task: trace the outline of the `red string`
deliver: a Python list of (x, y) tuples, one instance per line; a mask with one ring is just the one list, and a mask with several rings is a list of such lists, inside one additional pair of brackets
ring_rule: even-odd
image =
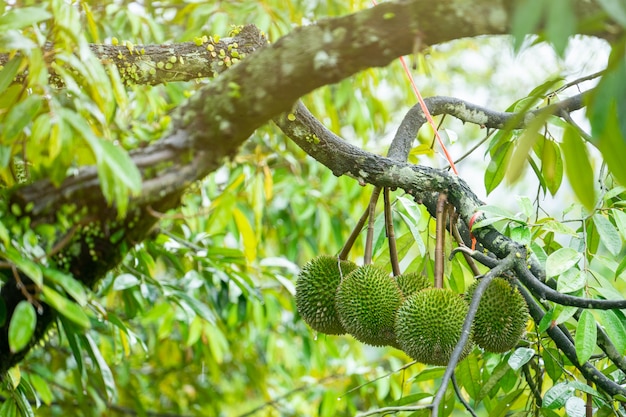
[[(401, 63), (405, 73), (409, 79), (414, 92), (416, 95), (421, 108), (424, 113), (426, 117), (428, 122), (432, 128), (445, 156), (449, 163), (451, 168), (455, 175), (458, 175), (458, 172), (450, 154), (444, 144), (439, 134), (438, 130), (434, 121), (426, 105), (410, 71), (407, 64), (405, 59), (401, 56), (399, 59)], [(371, 0), (375, 7), (377, 4), (376, 0)]]
[(468, 228), (469, 228), (470, 237), (471, 241), (471, 248), (472, 250), (476, 250), (476, 245), (477, 241), (475, 237), (472, 232), (472, 228), (476, 220), (481, 213), (482, 212), (478, 212), (474, 213), (469, 222)]

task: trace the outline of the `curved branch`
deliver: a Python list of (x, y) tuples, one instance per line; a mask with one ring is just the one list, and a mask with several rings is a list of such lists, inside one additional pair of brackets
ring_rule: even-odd
[[(571, 340), (567, 336), (558, 326), (552, 326), (547, 329), (548, 334), (558, 347), (576, 368), (578, 368), (584, 377), (594, 382), (600, 388), (611, 396), (619, 395), (626, 396), (626, 389), (608, 378), (601, 372), (588, 362), (580, 364), (578, 360), (575, 347)], [(520, 292), (525, 299), (529, 308), (530, 315), (536, 323), (539, 323), (545, 314), (542, 308), (523, 285), (517, 285)]]
[(525, 265), (518, 265), (516, 268), (517, 277), (536, 297), (542, 300), (548, 300), (566, 306), (578, 307), (588, 309), (599, 309), (603, 310), (618, 309), (622, 309), (626, 308), (626, 300), (617, 300), (595, 299), (584, 298), (561, 293), (549, 287), (535, 277), (528, 269)]
[[(553, 289), (540, 280), (528, 269), (528, 265), (524, 265), (520, 263), (516, 268), (516, 274), (518, 278), (537, 298), (554, 302), (560, 305), (578, 307), (586, 309), (598, 309), (602, 310), (621, 309), (626, 308), (626, 300), (613, 300), (584, 298), (561, 293)], [(468, 254), (477, 261), (486, 266), (492, 268), (498, 264), (498, 260), (488, 256), (478, 251), (472, 250), (466, 247), (457, 247), (451, 252), (451, 256), (458, 252)]]

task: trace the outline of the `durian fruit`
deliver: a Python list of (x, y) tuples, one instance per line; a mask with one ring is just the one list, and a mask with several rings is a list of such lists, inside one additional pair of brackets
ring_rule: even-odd
[[(505, 279), (497, 277), (491, 281), (482, 296), (479, 305), (473, 324), (473, 335), (475, 343), (486, 351), (498, 353), (505, 352), (515, 347), (520, 339), (524, 335), (528, 318), (528, 307), (523, 297), (518, 290)], [(478, 281), (471, 285), (466, 294), (466, 301), (470, 303)]]
[(341, 279), (357, 268), (356, 264), (350, 261), (338, 261), (337, 257), (326, 255), (322, 255), (313, 259), (303, 266), (296, 283), (296, 306), (303, 320), (313, 329), (319, 332), (331, 335), (339, 335), (347, 333), (337, 315), (335, 305), (335, 294)]
[(416, 272), (410, 272), (412, 273), (407, 273), (396, 276), (396, 281), (404, 296), (407, 297), (424, 289), (432, 286), (432, 284), (427, 276)]
[(338, 288), (336, 296), (336, 306), (339, 317), (346, 331), (352, 335), (361, 342), (375, 346), (381, 346), (388, 345), (397, 347), (394, 326), (396, 312), (402, 300), (402, 294), (394, 278), (390, 277), (388, 273), (382, 269), (371, 265), (365, 265), (355, 270), (343, 279)]
[[(399, 308), (396, 319), (395, 330), (398, 342), (402, 350), (417, 361), (426, 364), (443, 366), (448, 364), (451, 355), (461, 336), (461, 331), (468, 309), (468, 305), (462, 297), (450, 289), (432, 288), (427, 288), (408, 297)], [(460, 359), (465, 357), (472, 351), (473, 345), (471, 338), (466, 344)]]

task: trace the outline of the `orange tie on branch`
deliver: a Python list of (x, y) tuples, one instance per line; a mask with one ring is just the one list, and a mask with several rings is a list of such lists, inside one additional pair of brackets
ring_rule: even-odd
[[(455, 175), (458, 175), (458, 172), (450, 154), (444, 144), (440, 136), (436, 125), (429, 111), (415, 82), (403, 56), (399, 58), (405, 73), (409, 80), (417, 98), (421, 108), (434, 132), (438, 142), (441, 147), (444, 154), (449, 163), (451, 168)], [(376, 0), (371, 0), (375, 7), (377, 4)]]

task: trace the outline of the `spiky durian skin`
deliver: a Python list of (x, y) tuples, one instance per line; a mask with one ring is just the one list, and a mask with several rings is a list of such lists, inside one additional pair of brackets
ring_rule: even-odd
[(322, 255), (313, 259), (303, 266), (296, 283), (296, 306), (303, 320), (313, 329), (319, 332), (331, 335), (339, 335), (347, 333), (338, 317), (335, 306), (335, 295), (342, 276), (345, 277), (358, 266), (350, 261), (339, 261), (335, 256)]
[[(468, 309), (468, 305), (464, 299), (450, 289), (428, 288), (409, 296), (401, 305), (396, 316), (395, 331), (399, 345), (407, 354), (417, 361), (426, 364), (442, 366), (448, 364), (451, 355), (460, 338), (462, 328)], [(473, 344), (470, 338), (464, 349), (460, 359), (465, 358), (472, 350)]]
[[(506, 279), (498, 277), (491, 281), (482, 296), (473, 324), (473, 337), (477, 345), (487, 351), (497, 353), (505, 352), (515, 347), (525, 332), (528, 319), (528, 307), (519, 290), (510, 284)], [(466, 294), (466, 300), (470, 303), (478, 281), (471, 285)]]
[(416, 272), (409, 273), (403, 274), (396, 276), (396, 281), (400, 289), (405, 297), (409, 296), (431, 286), (432, 284), (427, 276), (421, 274)]
[(358, 340), (364, 343), (376, 346), (388, 345), (397, 347), (396, 339), (394, 331), (394, 325), (396, 313), (402, 300), (402, 294), (394, 279), (385, 271), (371, 265), (366, 265), (358, 268), (345, 277), (338, 287), (336, 298), (337, 311), (344, 328)]

